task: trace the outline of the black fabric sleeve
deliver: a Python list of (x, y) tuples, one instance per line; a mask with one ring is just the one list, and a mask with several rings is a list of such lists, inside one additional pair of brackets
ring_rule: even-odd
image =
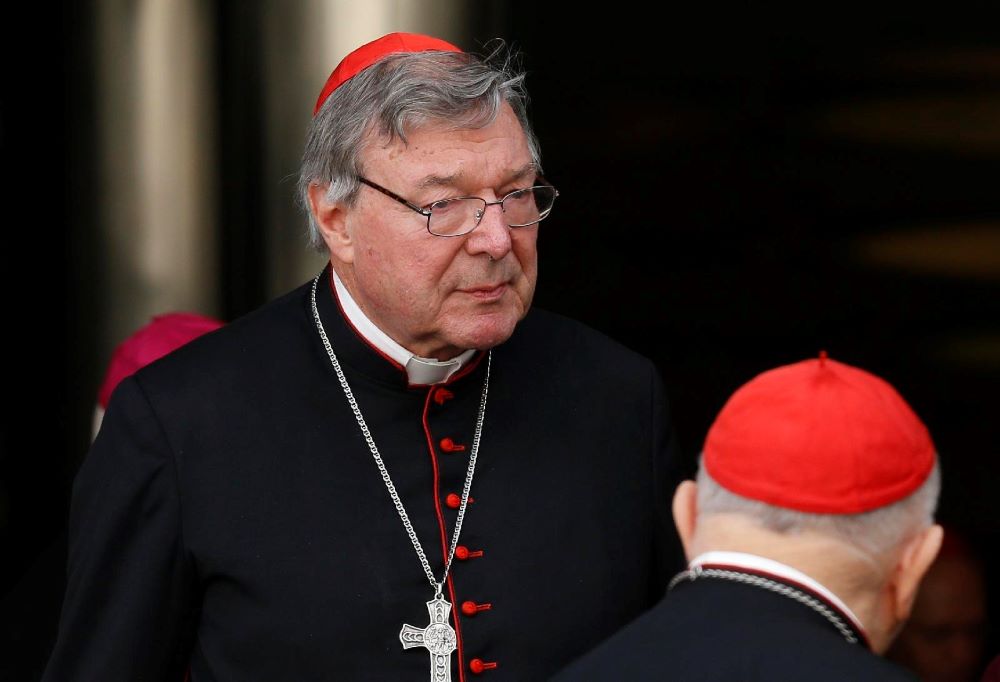
[(67, 583), (58, 636), (42, 682), (183, 681), (193, 638), (195, 580), (193, 567), (184, 547), (176, 461), (153, 410), (135, 379), (129, 377), (118, 386), (111, 400), (99, 434), (75, 478), (70, 511)]

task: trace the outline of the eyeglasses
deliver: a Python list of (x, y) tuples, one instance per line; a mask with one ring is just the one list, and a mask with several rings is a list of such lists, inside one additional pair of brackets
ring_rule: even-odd
[[(456, 237), (470, 233), (479, 225), (489, 206), (499, 205), (507, 221), (507, 225), (512, 228), (527, 227), (538, 223), (549, 215), (559, 193), (552, 185), (542, 184), (513, 191), (496, 201), (490, 202), (478, 197), (458, 197), (436, 201), (423, 207), (416, 205), (385, 188), (359, 175), (359, 181), (404, 205), (427, 218), (427, 231), (434, 235), (445, 237)], [(535, 182), (545, 182), (540, 176)]]

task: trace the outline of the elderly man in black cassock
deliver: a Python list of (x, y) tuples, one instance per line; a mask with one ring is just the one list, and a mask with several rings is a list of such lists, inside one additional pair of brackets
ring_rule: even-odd
[(881, 657), (910, 612), (921, 579), (941, 547), (942, 528), (932, 522), (940, 486), (936, 452), (926, 427), (891, 385), (867, 371), (822, 357), (772, 369), (744, 385), (730, 398), (707, 433), (698, 479), (678, 485), (672, 510), (690, 565), (672, 579), (662, 602), (553, 679), (563, 682), (675, 680), (684, 682), (726, 680), (753, 682), (881, 682), (915, 680), (907, 671)]
[(541, 680), (653, 605), (682, 561), (665, 500), (675, 463), (663, 385), (653, 363), (595, 331), (561, 316), (529, 308), (537, 282), (537, 236), (559, 193), (542, 175), (539, 146), (526, 116), (523, 78), (502, 51), (482, 59), (427, 35), (389, 34), (352, 52), (332, 73), (316, 105), (302, 164), (300, 193), (308, 209), (314, 245), (330, 255), (330, 266), (301, 287), (141, 370), (115, 389), (100, 433), (74, 483), (68, 585), (57, 644), (46, 671), (45, 681), (386, 680)]

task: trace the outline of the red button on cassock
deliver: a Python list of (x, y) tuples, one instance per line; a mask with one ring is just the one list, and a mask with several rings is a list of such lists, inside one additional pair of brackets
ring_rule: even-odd
[(492, 607), (491, 603), (478, 604), (472, 601), (466, 601), (461, 604), (461, 610), (465, 616), (473, 616), (482, 611), (490, 610)]
[(438, 388), (434, 391), (433, 400), (439, 405), (443, 405), (445, 401), (454, 398), (454, 393), (444, 388)]
[(462, 561), (473, 558), (483, 557), (483, 550), (470, 551), (466, 546), (458, 545), (455, 550), (455, 557)]
[(440, 440), (439, 444), (442, 451), (450, 453), (451, 452), (456, 452), (463, 451), (466, 449), (465, 445), (455, 443), (451, 438), (446, 437)]
[(476, 674), (479, 674), (486, 670), (496, 669), (499, 665), (495, 662), (486, 662), (479, 658), (475, 658), (470, 661), (469, 666), (471, 671)]
[[(461, 505), (461, 496), (455, 493), (450, 493), (445, 497), (445, 502), (448, 507), (452, 509), (458, 509)], [(475, 501), (470, 495), (467, 502), (471, 504)]]

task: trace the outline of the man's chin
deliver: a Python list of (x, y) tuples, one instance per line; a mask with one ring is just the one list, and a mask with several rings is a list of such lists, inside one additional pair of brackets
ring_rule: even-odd
[(470, 322), (469, 326), (462, 330), (463, 347), (484, 350), (497, 346), (510, 338), (517, 324), (523, 315), (510, 311), (502, 315), (479, 316)]

